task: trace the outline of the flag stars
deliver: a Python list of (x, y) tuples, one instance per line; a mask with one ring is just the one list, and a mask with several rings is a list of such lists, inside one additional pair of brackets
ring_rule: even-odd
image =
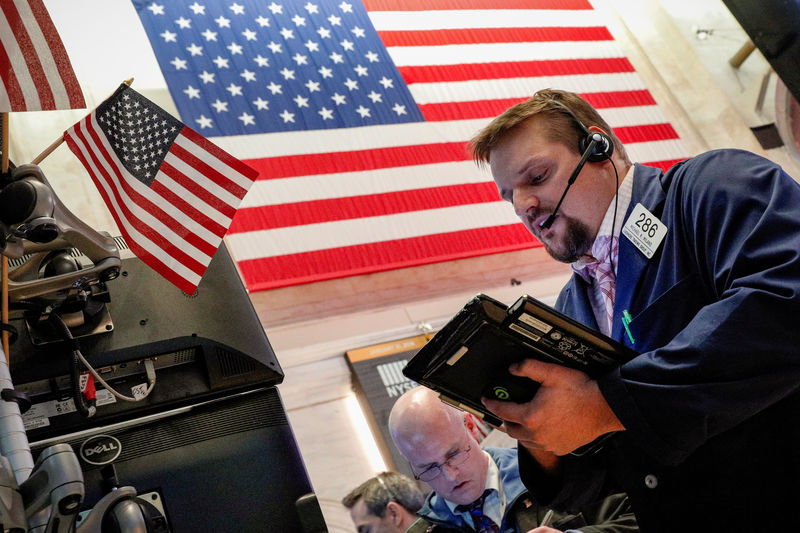
[(277, 4), (273, 1), (268, 7), (273, 14), (281, 14), (283, 13), (283, 9), (281, 5)]
[(242, 54), (243, 54), (243, 47), (234, 42), (232, 42), (226, 47), (231, 53), (231, 55)]
[(308, 104), (309, 99), (304, 97), (300, 95), (298, 95), (293, 99), (296, 104), (298, 108), (309, 107)]
[(337, 105), (341, 105), (346, 104), (346, 96), (342, 95), (337, 92), (332, 95), (331, 98), (334, 102)]
[(165, 30), (164, 32), (159, 35), (163, 38), (165, 42), (177, 42), (177, 34), (168, 30)]
[(228, 110), (228, 102), (222, 101), (218, 98), (215, 102), (211, 103), (211, 106), (215, 108), (216, 113), (227, 112)]
[(365, 31), (364, 29), (357, 26), (352, 29), (351, 28), (351, 33), (353, 33), (355, 37), (360, 38), (364, 38), (365, 36)]
[(214, 32), (209, 29), (206, 29), (201, 35), (205, 38), (207, 42), (212, 40), (216, 42), (217, 38), (218, 32)]
[(199, 15), (204, 15), (205, 13), (205, 6), (202, 5), (195, 1), (192, 5), (188, 6), (193, 12), (194, 14)]
[(183, 60), (177, 57), (175, 57), (170, 63), (174, 66), (176, 70), (179, 70), (188, 69), (186, 60)]
[(286, 40), (294, 38), (294, 34), (293, 30), (286, 28), (281, 28), (280, 32), (283, 38)]
[(282, 45), (273, 41), (272, 41), (266, 46), (275, 54), (282, 53)]
[(306, 22), (305, 18), (298, 15), (295, 15), (291, 20), (293, 21), (296, 26), (305, 26)]
[(232, 95), (230, 96), (238, 96), (243, 94), (242, 91), (242, 87), (233, 83), (231, 83), (228, 87), (224, 88)]
[(256, 63), (257, 63), (259, 67), (268, 67), (269, 65), (269, 59), (265, 57), (264, 57), (259, 54), (253, 58)]
[(351, 91), (356, 90), (360, 87), (358, 87), (358, 82), (349, 78), (347, 78), (344, 83), (347, 88)]
[(295, 79), (295, 71), (284, 67), (280, 72), (281, 75), (283, 75), (285, 80)]
[(271, 82), (270, 84), (266, 86), (268, 90), (270, 90), (273, 95), (278, 94), (282, 94), (282, 86), (279, 84), (274, 83), (276, 82)]
[(341, 17), (338, 17), (334, 15), (330, 15), (327, 19), (331, 24), (333, 26), (341, 25)]
[(295, 114), (294, 113), (290, 113), (288, 110), (284, 110), (279, 116), (283, 119), (284, 123), (295, 122), (294, 118)]
[(307, 61), (308, 60), (307, 56), (297, 53), (291, 58), (296, 62), (297, 65), (304, 65), (308, 64)]
[(317, 5), (310, 2), (304, 5), (305, 10), (306, 9), (309, 14), (315, 14), (319, 12), (319, 9)]
[(353, 69), (359, 77), (364, 77), (368, 75), (368, 69), (360, 64), (356, 66)]
[(378, 54), (372, 51), (368, 51), (364, 56), (370, 63), (379, 62), (379, 58)]
[(260, 97), (259, 97), (251, 103), (255, 105), (258, 110), (267, 110), (269, 109), (268, 104), (270, 103), (266, 100), (264, 100)]
[(254, 125), (255, 123), (254, 116), (249, 114), (245, 112), (244, 112), (238, 117), (237, 118), (242, 122), (244, 126), (250, 125)]
[(262, 15), (261, 15), (254, 20), (259, 24), (260, 27), (269, 27), (270, 25), (270, 20)]
[(392, 109), (398, 116), (407, 114), (406, 108), (407, 107), (398, 103), (394, 103), (396, 104), (392, 107)]
[(229, 6), (229, 8), (234, 14), (239, 15), (243, 15), (244, 13), (244, 6), (240, 4), (236, 3), (234, 3)]
[(254, 72), (253, 72), (246, 69), (240, 73), (240, 75), (244, 80), (248, 82), (252, 82), (256, 80), (256, 76)]
[(325, 120), (333, 119), (333, 112), (332, 110), (327, 108), (328, 107), (322, 107), (318, 112), (324, 121)]
[(149, 8), (153, 14), (154, 15), (164, 15), (164, 5), (158, 4), (154, 2), (147, 7), (148, 10)]
[(181, 18), (175, 20), (175, 23), (178, 24), (181, 29), (187, 29), (191, 27), (191, 20), (183, 17), (179, 17)]
[(244, 36), (247, 41), (255, 41), (257, 40), (257, 36), (256, 32), (253, 31), (248, 28), (243, 31), (242, 32), (243, 37)]
[(379, 81), (379, 83), (385, 88), (383, 89), (393, 88), (393, 80), (384, 76)]
[(183, 92), (187, 95), (190, 100), (194, 98), (200, 99), (200, 93), (199, 89), (195, 88), (191, 85), (190, 84), (187, 88), (182, 91)]
[(362, 105), (360, 105), (356, 110), (356, 111), (361, 117), (362, 118), (366, 118), (371, 116), (369, 108), (367, 108)]
[(230, 19), (227, 18), (221, 15), (217, 18), (213, 20), (218, 24), (219, 28), (230, 28)]
[(220, 56), (217, 56), (216, 58), (212, 60), (217, 66), (217, 68), (221, 69), (224, 68), (229, 68), (229, 60)]
[(342, 10), (342, 12), (348, 13), (352, 13), (352, 6), (351, 4), (346, 2), (342, 2), (338, 7)]
[(329, 57), (335, 64), (342, 63), (344, 62), (343, 56), (340, 53), (332, 52)]
[(304, 84), (308, 89), (310, 93), (318, 92), (322, 90), (320, 88), (320, 84), (321, 83), (310, 80)]
[(202, 50), (204, 49), (200, 46), (199, 46), (194, 43), (193, 42), (190, 46), (186, 47), (186, 50), (192, 55), (190, 56), (195, 56), (202, 55)]
[(350, 51), (354, 50), (354, 44), (353, 42), (346, 39), (342, 41), (341, 40), (340, 44), (344, 49)]
[(211, 128), (213, 124), (213, 123), (212, 119), (205, 116), (205, 115), (201, 114), (199, 118), (194, 120), (199, 124), (200, 129)]
[(321, 75), (323, 79), (328, 78), (332, 78), (333, 76), (333, 70), (327, 67), (321, 67), (318, 71), (320, 75)]
[(382, 96), (381, 94), (374, 91), (372, 91), (367, 95), (373, 103), (383, 102), (382, 101)]
[(215, 73), (209, 73), (208, 71), (204, 70), (203, 72), (199, 74), (199, 76), (203, 82), (204, 84), (213, 83), (215, 82)]
[(317, 31), (321, 38), (330, 38), (331, 34), (330, 30), (324, 27), (320, 27)]
[(319, 51), (319, 44), (309, 39), (304, 45), (308, 50), (310, 52), (314, 52)]

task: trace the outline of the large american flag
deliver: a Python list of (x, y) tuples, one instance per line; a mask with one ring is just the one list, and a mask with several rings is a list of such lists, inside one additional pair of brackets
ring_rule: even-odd
[(88, 171), (131, 249), (141, 260), (188, 294), (193, 294), (232, 220), (237, 208), (258, 173), (228, 154), (123, 83), (112, 96), (64, 134), (65, 141)]
[(497, 114), (546, 86), (578, 92), (599, 109), (636, 160), (665, 167), (687, 156), (679, 138), (588, 0), (262, 0), (133, 0), (182, 119), (260, 171), (259, 179), (243, 202), (226, 238), (250, 291), (537, 246), (506, 204), (501, 203), (488, 171), (472, 164), (464, 143)]
[(82, 92), (62, 42), (41, 0), (1, 0), (0, 5), (0, 112), (69, 109), (86, 107)]

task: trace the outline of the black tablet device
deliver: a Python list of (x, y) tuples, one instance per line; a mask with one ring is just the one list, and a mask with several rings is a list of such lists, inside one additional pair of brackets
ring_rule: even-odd
[(500, 426), (502, 421), (486, 409), (480, 401), (482, 396), (523, 403), (533, 398), (538, 387), (537, 383), (527, 378), (511, 375), (507, 369), (513, 363), (530, 358), (561, 365), (580, 370), (592, 377), (596, 377), (634, 357), (636, 352), (616, 341), (580, 323), (527, 295), (520, 297), (510, 308), (481, 293), (470, 300), (408, 363), (402, 371), (407, 377), (439, 393), (443, 400), (461, 409), (472, 413), (495, 426)]

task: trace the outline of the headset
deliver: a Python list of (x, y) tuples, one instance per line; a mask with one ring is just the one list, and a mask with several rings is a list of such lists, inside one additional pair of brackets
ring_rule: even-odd
[(538, 226), (543, 229), (549, 229), (553, 223), (557, 213), (568, 191), (576, 179), (586, 162), (602, 162), (610, 159), (614, 150), (614, 145), (612, 140), (607, 134), (600, 132), (593, 132), (588, 129), (566, 105), (556, 100), (548, 100), (561, 109), (578, 127), (583, 134), (579, 136), (578, 143), (578, 151), (581, 155), (581, 158), (570, 176), (567, 184), (562, 195), (555, 208), (548, 218)]

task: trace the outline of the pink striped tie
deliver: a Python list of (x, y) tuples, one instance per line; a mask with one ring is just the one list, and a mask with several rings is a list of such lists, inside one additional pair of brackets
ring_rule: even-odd
[(607, 235), (601, 235), (596, 238), (592, 248), (592, 253), (594, 257), (601, 257), (596, 262), (590, 263), (585, 266), (586, 272), (590, 277), (594, 278), (595, 282), (599, 288), (604, 300), (608, 327), (608, 331), (612, 330), (616, 278), (614, 270), (612, 269), (611, 258), (617, 256), (619, 243), (618, 238)]

